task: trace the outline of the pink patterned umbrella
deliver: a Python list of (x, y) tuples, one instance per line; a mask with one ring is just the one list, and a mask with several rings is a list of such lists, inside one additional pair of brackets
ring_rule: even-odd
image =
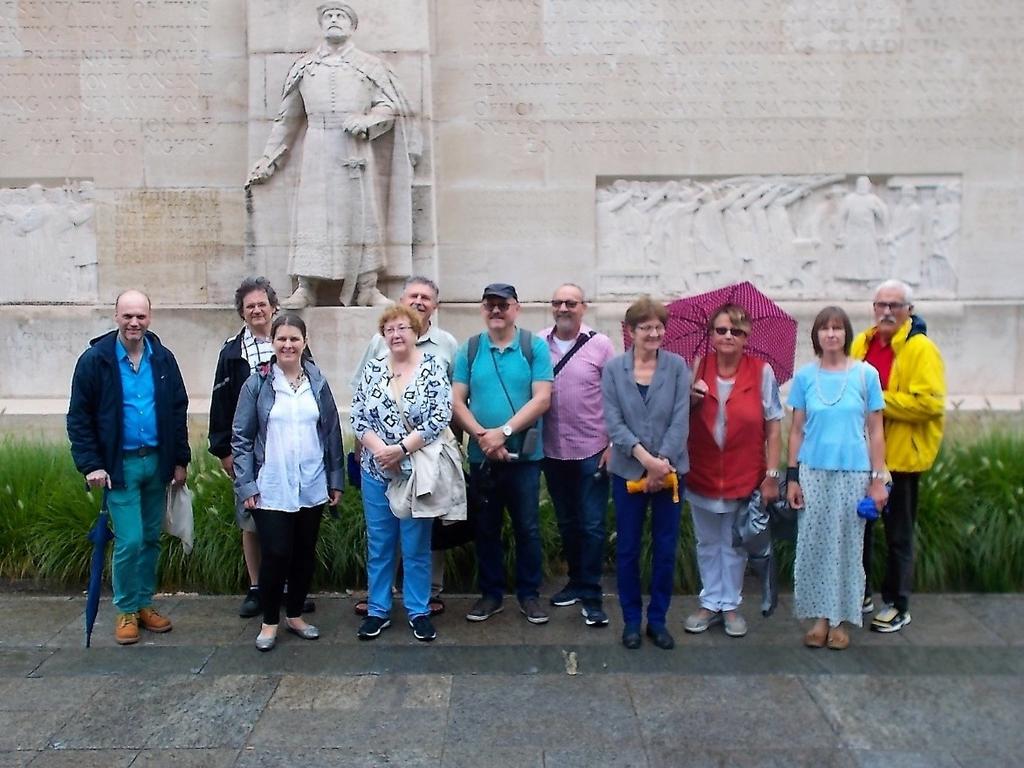
[[(742, 282), (708, 292), (680, 299), (668, 304), (668, 319), (663, 348), (683, 356), (690, 363), (697, 357), (708, 355), (712, 350), (708, 325), (712, 314), (725, 303), (733, 303), (745, 309), (752, 319), (753, 327), (745, 348), (747, 353), (770, 364), (780, 385), (791, 378), (794, 370), (797, 329), (797, 321), (749, 282)], [(624, 341), (627, 349), (632, 341), (624, 328)]]

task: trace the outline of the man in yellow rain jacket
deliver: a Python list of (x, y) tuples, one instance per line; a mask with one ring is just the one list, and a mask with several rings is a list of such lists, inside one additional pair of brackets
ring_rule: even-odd
[[(877, 287), (873, 304), (876, 324), (856, 337), (852, 344), (851, 357), (865, 360), (878, 370), (884, 393), (884, 428), (886, 444), (886, 461), (893, 482), (887, 514), (883, 516), (887, 547), (886, 570), (882, 588), (883, 609), (872, 620), (870, 627), (874, 632), (895, 633), (910, 623), (909, 600), (913, 579), (913, 544), (920, 475), (932, 466), (940, 446), (944, 427), (945, 403), (944, 365), (938, 347), (927, 337), (924, 320), (913, 314), (911, 287), (898, 280), (887, 280)], [(863, 610), (868, 613), (874, 609), (870, 586), (872, 526), (869, 522), (865, 533), (863, 566), (868, 577)]]

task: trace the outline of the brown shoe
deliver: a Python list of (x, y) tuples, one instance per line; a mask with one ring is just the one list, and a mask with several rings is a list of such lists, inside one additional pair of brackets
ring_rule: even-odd
[(151, 606), (141, 609), (138, 613), (138, 621), (142, 628), (155, 633), (164, 633), (172, 630), (172, 622), (161, 614)]
[(829, 635), (828, 627), (827, 623), (823, 626), (817, 622), (805, 635), (804, 640), (804, 645), (811, 648), (821, 648), (825, 646)]
[(835, 650), (844, 650), (849, 646), (850, 640), (849, 636), (846, 630), (841, 625), (829, 630), (827, 640), (827, 648)]
[(119, 645), (125, 645), (137, 643), (139, 640), (139, 631), (137, 615), (134, 613), (119, 613), (115, 625), (115, 630), (114, 634), (115, 640)]

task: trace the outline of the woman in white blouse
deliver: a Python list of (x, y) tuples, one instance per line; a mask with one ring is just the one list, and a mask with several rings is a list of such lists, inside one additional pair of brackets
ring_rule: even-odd
[(284, 584), (288, 584), (285, 606), (287, 631), (312, 641), (319, 637), (318, 628), (305, 622), (301, 614), (315, 568), (315, 549), (324, 503), (337, 504), (343, 488), (342, 444), (338, 414), (332, 392), (321, 372), (311, 361), (302, 359), (306, 344), (306, 325), (296, 314), (280, 315), (272, 325), (271, 338), (275, 353), (271, 363), (250, 376), (241, 390), (233, 424), (232, 447), (234, 461), (236, 497), (253, 515), (259, 535), (261, 549), (260, 584), (263, 623), (255, 644), (260, 651), (269, 651), (275, 646)]
[(403, 597), (413, 635), (418, 640), (429, 642), (436, 637), (428, 605), (431, 583), (431, 541), (432, 517), (395, 517), (386, 494), (390, 482), (411, 471), (410, 455), (441, 438), (452, 417), (451, 387), (444, 364), (428, 352), (423, 351), (415, 345), (423, 330), (420, 316), (403, 305), (386, 308), (378, 323), (389, 353), (367, 361), (354, 392), (351, 414), (352, 427), (363, 448), (361, 456), (361, 484), (368, 543), (368, 614), (357, 633), (361, 640), (372, 640), (390, 625), (392, 586), (395, 570), (396, 546), (400, 537), (403, 569)]

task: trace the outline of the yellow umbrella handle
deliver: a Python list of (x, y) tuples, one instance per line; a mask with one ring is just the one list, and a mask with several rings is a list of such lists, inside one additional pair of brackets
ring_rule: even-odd
[[(663, 486), (662, 491), (666, 488), (673, 490), (673, 503), (680, 503), (678, 475), (673, 472), (668, 475)], [(636, 480), (627, 480), (626, 487), (628, 493), (641, 493), (646, 492), (646, 476)]]

